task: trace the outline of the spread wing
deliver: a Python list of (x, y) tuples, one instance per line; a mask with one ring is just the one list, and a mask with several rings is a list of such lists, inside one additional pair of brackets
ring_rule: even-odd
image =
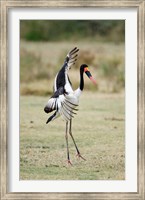
[(54, 114), (49, 117), (46, 123), (48, 123), (56, 118), (61, 115), (66, 121), (70, 120), (73, 116), (73, 114), (77, 114), (73, 111), (77, 111), (76, 106), (78, 106), (77, 102), (74, 101), (73, 96), (69, 95), (70, 92), (73, 92), (70, 80), (68, 76), (68, 71), (72, 65), (74, 65), (77, 59), (78, 54), (76, 53), (80, 50), (76, 47), (75, 47), (68, 53), (64, 61), (64, 63), (62, 67), (56, 76), (54, 82), (54, 93), (52, 97), (49, 100), (45, 108), (44, 107), (45, 112), (49, 113), (53, 111), (55, 111)]
[(64, 120), (68, 121), (74, 117), (73, 115), (78, 113), (74, 112), (79, 110), (75, 108), (79, 105), (77, 104), (72, 103), (68, 97), (68, 95), (60, 95), (58, 101), (59, 112), (61, 116), (62, 116)]
[(59, 88), (49, 100), (47, 104), (47, 111), (48, 113), (54, 111), (56, 111), (53, 115), (49, 117), (46, 123), (50, 122), (51, 121), (56, 118), (56, 117), (60, 115), (62, 116), (64, 120), (69, 121), (72, 117), (73, 119), (73, 115), (77, 113), (74, 112), (77, 111), (76, 107), (78, 106), (77, 102), (75, 102), (75, 98), (72, 96), (65, 94), (64, 90), (62, 89), (64, 88)]
[[(61, 69), (56, 76), (54, 82), (54, 92), (56, 92), (57, 91), (59, 87), (64, 87), (67, 81), (66, 79), (65, 72), (67, 73), (67, 71), (72, 67), (70, 66), (74, 65), (77, 60), (78, 54), (76, 53), (80, 50), (76, 47), (74, 48), (70, 51), (69, 52), (66, 57), (64, 61), (64, 63)], [(71, 83), (69, 78), (67, 74), (67, 78), (70, 85), (71, 87)]]
[(68, 53), (64, 62), (64, 66), (65, 64), (67, 68), (70, 69), (71, 65), (74, 65), (77, 60), (77, 58), (78, 54), (76, 53), (80, 50), (76, 47), (74, 48)]

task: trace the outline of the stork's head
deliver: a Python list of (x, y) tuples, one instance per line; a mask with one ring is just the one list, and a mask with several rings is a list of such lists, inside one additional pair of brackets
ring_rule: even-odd
[(84, 64), (82, 64), (80, 68), (81, 73), (82, 72), (85, 72), (89, 79), (95, 84), (96, 84), (96, 82), (94, 78), (92, 76), (89, 70), (88, 65)]

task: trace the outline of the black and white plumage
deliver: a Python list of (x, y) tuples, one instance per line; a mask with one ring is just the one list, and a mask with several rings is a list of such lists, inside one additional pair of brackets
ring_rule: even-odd
[(68, 163), (70, 163), (71, 164), (69, 155), (68, 140), (68, 135), (67, 137), (68, 131), (68, 124), (69, 126), (69, 133), (73, 141), (77, 151), (77, 155), (81, 158), (85, 160), (81, 155), (76, 144), (71, 131), (72, 119), (76, 113), (78, 105), (79, 105), (79, 98), (84, 87), (84, 79), (83, 77), (84, 71), (88, 77), (95, 83), (95, 81), (92, 76), (86, 64), (82, 64), (80, 68), (80, 84), (77, 90), (73, 91), (71, 82), (70, 81), (68, 74), (68, 72), (72, 65), (74, 65), (77, 59), (79, 49), (76, 47), (70, 51), (67, 55), (65, 59), (64, 63), (62, 67), (56, 76), (54, 82), (54, 93), (48, 101), (44, 109), (45, 112), (48, 113), (54, 111), (55, 111), (54, 114), (49, 117), (46, 123), (48, 123), (53, 120), (60, 116), (66, 121), (66, 135), (67, 151), (67, 155)]

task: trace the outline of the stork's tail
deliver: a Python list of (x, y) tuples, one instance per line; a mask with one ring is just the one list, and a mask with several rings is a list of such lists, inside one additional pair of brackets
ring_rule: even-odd
[(59, 117), (59, 114), (57, 110), (53, 115), (50, 116), (46, 122), (47, 125), (50, 121), (52, 121), (58, 117)]

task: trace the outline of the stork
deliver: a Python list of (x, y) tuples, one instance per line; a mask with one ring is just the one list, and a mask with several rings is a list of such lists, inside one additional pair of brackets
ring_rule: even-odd
[(68, 74), (68, 72), (72, 65), (74, 65), (77, 59), (78, 54), (76, 53), (80, 50), (76, 47), (75, 47), (68, 53), (65, 59), (64, 63), (62, 67), (56, 76), (54, 82), (54, 92), (44, 108), (45, 113), (51, 113), (49, 112), (56, 111), (47, 119), (46, 124), (56, 119), (57, 117), (62, 116), (62, 117), (66, 123), (66, 129), (65, 134), (67, 150), (67, 159), (68, 163), (72, 165), (72, 164), (70, 160), (69, 150), (68, 141), (68, 131), (69, 133), (75, 146), (77, 152), (77, 156), (83, 159), (84, 160), (86, 159), (82, 157), (72, 134), (72, 120), (73, 116), (78, 110), (77, 108), (79, 104), (79, 98), (83, 90), (84, 86), (84, 76), (83, 78), (84, 72), (88, 76), (93, 83), (96, 84), (96, 82), (92, 76), (86, 64), (82, 64), (80, 67), (80, 84), (78, 88), (74, 91), (73, 91), (71, 82), (70, 81)]

